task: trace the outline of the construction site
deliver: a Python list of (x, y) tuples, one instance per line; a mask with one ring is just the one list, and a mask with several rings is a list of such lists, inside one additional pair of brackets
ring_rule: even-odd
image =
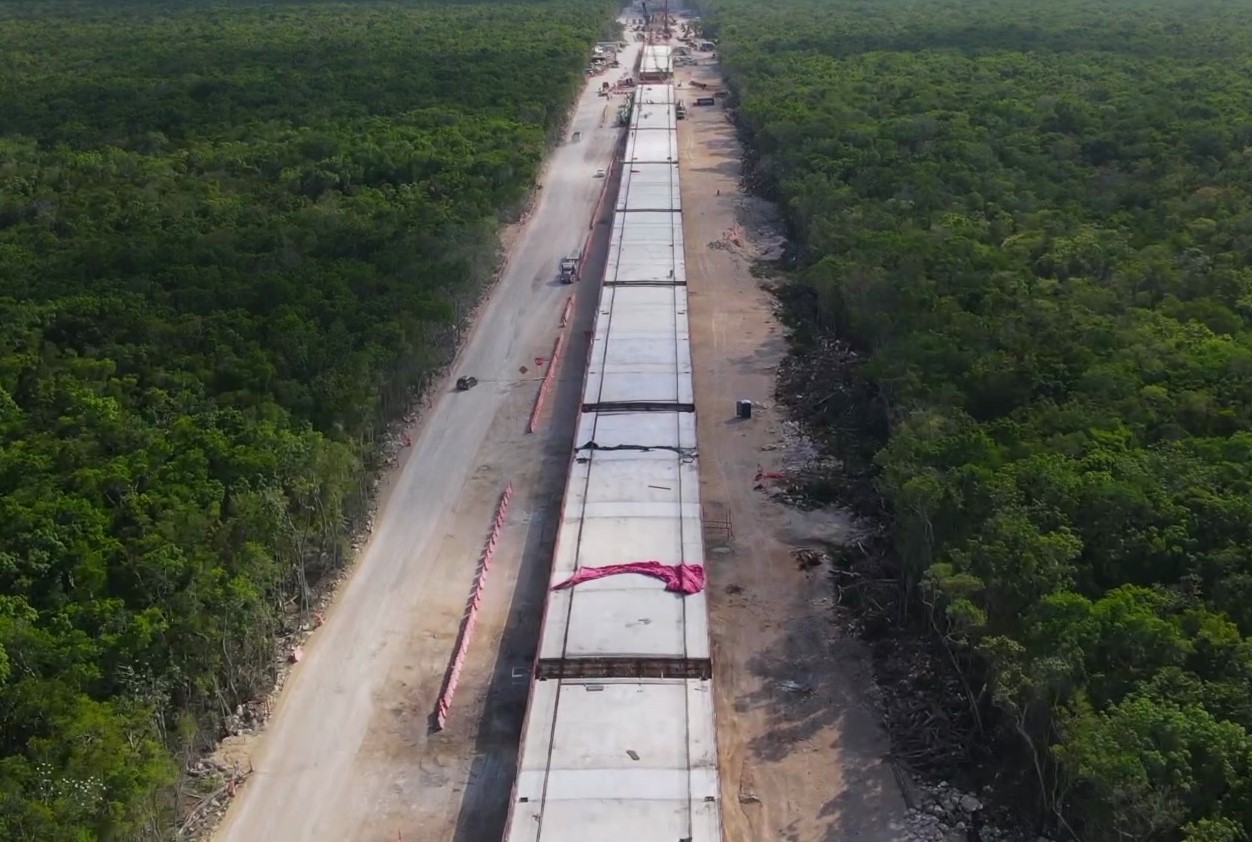
[(774, 404), (774, 385), (787, 338), (752, 268), (778, 251), (783, 237), (771, 207), (740, 192), (741, 158), (716, 56), (695, 20), (681, 10), (640, 4), (622, 13), (623, 41), (598, 47), (563, 141), (550, 156), (532, 212), (505, 235), (506, 265), (442, 389), (415, 419), (356, 564), (300, 647), (302, 655), (267, 708), (267, 727), (225, 744), (216, 761), (236, 776), (213, 838), (226, 841), (549, 842), (636, 838), (715, 842), (947, 839), (918, 825), (905, 803), (874, 708), (866, 653), (834, 630), (820, 556), (823, 546), (856, 540), (857, 524), (836, 512), (795, 512), (768, 494), (771, 472), (813, 457), (813, 450)]

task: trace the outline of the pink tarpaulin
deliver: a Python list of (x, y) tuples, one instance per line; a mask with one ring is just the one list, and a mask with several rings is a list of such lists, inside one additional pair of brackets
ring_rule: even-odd
[(554, 586), (553, 590), (571, 587), (582, 582), (619, 574), (638, 574), (664, 580), (666, 590), (689, 595), (701, 591), (705, 585), (705, 572), (702, 566), (685, 564), (670, 565), (655, 561), (647, 561), (596, 567), (584, 567), (579, 569), (568, 579)]

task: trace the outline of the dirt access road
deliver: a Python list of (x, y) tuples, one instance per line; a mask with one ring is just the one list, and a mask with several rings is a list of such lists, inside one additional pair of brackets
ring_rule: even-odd
[[(500, 834), (508, 804), (530, 666), (548, 569), (553, 519), (562, 489), (572, 430), (572, 408), (586, 342), (577, 340), (595, 308), (595, 294), (580, 295), (565, 369), (549, 401), (554, 421), (530, 437), (524, 433), (542, 370), (533, 359), (550, 353), (571, 288), (555, 282), (558, 259), (582, 248), (603, 182), (594, 170), (609, 167), (618, 131), (602, 115), (619, 103), (596, 96), (598, 85), (628, 71), (591, 78), (578, 103), (566, 136), (581, 132), (581, 140), (557, 147), (547, 167), (534, 211), (515, 236), (503, 276), (484, 307), (449, 380), (412, 433), (413, 444), (389, 481), (372, 537), (284, 688), (267, 729), (241, 765), (254, 769), (213, 837), (224, 842), (396, 842), (482, 842)], [(486, 594), (446, 731), (431, 736), (427, 726), (452, 649), (480, 551), (502, 487), (512, 481), (514, 498), (487, 583)], [(451, 379), (462, 374), (476, 376), (480, 385), (463, 394), (451, 391)], [(633, 67), (636, 45), (622, 55), (623, 68)], [(593, 259), (585, 273), (598, 278)]]
[[(741, 151), (723, 107), (691, 107), (679, 127), (682, 198), (701, 462), (701, 498), (709, 508), (725, 507), (732, 519), (733, 540), (709, 531), (710, 599), (725, 842), (831, 842), (848, 839), (887, 842), (906, 838), (906, 807), (884, 755), (888, 747), (865, 691), (872, 684), (869, 660), (856, 642), (841, 638), (831, 622), (831, 588), (825, 568), (800, 571), (792, 550), (854, 538), (856, 525), (839, 512), (800, 513), (777, 504), (753, 487), (757, 465), (771, 470), (812, 457), (785, 429), (783, 413), (772, 406), (777, 368), (786, 351), (785, 334), (774, 315), (774, 301), (749, 271), (768, 230), (769, 206), (739, 192)], [(679, 69), (680, 96), (693, 102), (692, 77), (719, 88), (722, 78), (716, 65)], [(737, 398), (755, 401), (753, 418), (741, 422), (734, 417)]]

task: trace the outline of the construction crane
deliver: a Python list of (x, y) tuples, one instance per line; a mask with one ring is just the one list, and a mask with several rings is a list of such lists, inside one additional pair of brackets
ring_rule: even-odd
[[(671, 36), (669, 5), (669, 0), (663, 0), (660, 25), (659, 29), (662, 34), (667, 37)], [(641, 3), (645, 21), (645, 27), (649, 34), (657, 31), (656, 20), (649, 12), (647, 2)], [(649, 44), (653, 39), (649, 38)]]

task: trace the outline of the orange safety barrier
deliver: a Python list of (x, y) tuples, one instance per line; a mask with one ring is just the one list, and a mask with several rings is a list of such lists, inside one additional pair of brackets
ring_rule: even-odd
[(536, 399), (528, 425), (527, 432), (534, 433), (538, 426), (538, 422), (546, 396), (555, 372), (558, 367), (563, 349), (564, 333), (560, 333), (556, 339), (548, 367), (540, 384)]
[(452, 701), (468, 649), (469, 642), (476, 623), (478, 609), (481, 603), (486, 577), (490, 567), (512, 495), (512, 487), (510, 482), (502, 492), (489, 536), (482, 552), (473, 587), (458, 635), (455, 652), (436, 706), (435, 719), (438, 730), (442, 730), (445, 726)]

